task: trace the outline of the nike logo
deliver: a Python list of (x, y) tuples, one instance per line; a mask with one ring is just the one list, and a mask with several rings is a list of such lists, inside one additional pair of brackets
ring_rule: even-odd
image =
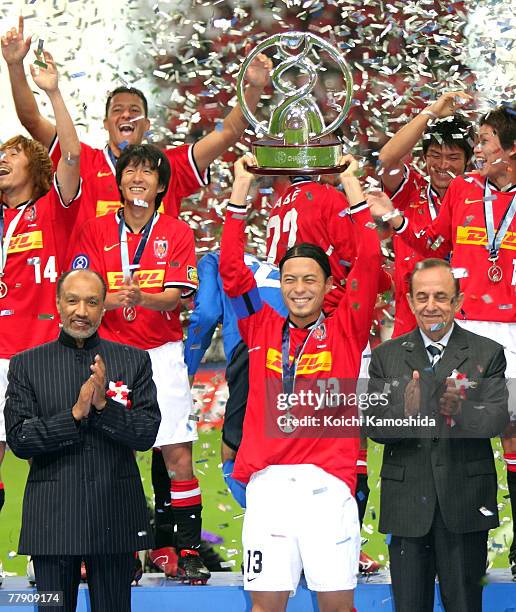
[(114, 244), (110, 246), (108, 246), (104, 245), (104, 251), (106, 252), (110, 251), (118, 246), (119, 246), (119, 242), (118, 242)]
[(465, 200), (465, 204), (469, 204), (481, 202), (484, 200), (478, 199), (473, 200), (466, 198)]
[(255, 578), (247, 578), (247, 582), (251, 582), (257, 579), (257, 577), (253, 577)]
[(97, 174), (97, 178), (100, 178), (108, 176), (113, 176), (112, 172), (103, 172), (99, 171)]

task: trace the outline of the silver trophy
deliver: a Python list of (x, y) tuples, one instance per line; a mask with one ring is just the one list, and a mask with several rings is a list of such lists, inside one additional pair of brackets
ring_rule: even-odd
[[(252, 171), (258, 174), (311, 175), (340, 172), (345, 168), (337, 164), (343, 152), (341, 141), (332, 134), (343, 122), (351, 106), (353, 85), (351, 73), (342, 54), (322, 38), (311, 33), (299, 32), (273, 34), (259, 44), (249, 55), (243, 63), (237, 79), (237, 96), (244, 115), (260, 138), (251, 144), (259, 166)], [(244, 76), (250, 63), (256, 56), (273, 47), (277, 48), (275, 56), (281, 60), (272, 71), (271, 78), (274, 89), (280, 93), (281, 100), (272, 110), (268, 125), (259, 121), (249, 110), (244, 99)], [(326, 127), (320, 108), (312, 94), (317, 82), (317, 69), (314, 61), (321, 62), (317, 50), (325, 50), (339, 68), (344, 78), (344, 89), (337, 117)], [(293, 69), (307, 78), (304, 84), (298, 87), (285, 77), (287, 72)]]

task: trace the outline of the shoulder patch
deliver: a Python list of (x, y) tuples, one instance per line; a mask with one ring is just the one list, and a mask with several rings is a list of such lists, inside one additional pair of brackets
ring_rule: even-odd
[(193, 282), (197, 283), (198, 279), (197, 268), (193, 266), (187, 266), (187, 279), (191, 282)]
[(72, 262), (71, 268), (74, 270), (77, 269), (85, 269), (89, 268), (89, 258), (84, 254), (80, 254), (76, 256), (75, 256)]

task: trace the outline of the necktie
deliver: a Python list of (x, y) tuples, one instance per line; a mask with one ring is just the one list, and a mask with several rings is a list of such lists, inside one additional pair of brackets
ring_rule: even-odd
[(426, 347), (428, 352), (431, 357), (431, 363), (432, 369), (435, 369), (436, 365), (441, 358), (445, 347), (439, 343), (432, 343)]

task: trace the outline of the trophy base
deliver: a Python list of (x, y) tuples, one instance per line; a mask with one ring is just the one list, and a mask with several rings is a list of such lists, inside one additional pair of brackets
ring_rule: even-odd
[(346, 167), (338, 163), (343, 153), (341, 143), (334, 138), (329, 137), (319, 140), (315, 140), (306, 145), (286, 145), (271, 139), (263, 139), (252, 142), (252, 151), (256, 158), (258, 163), (257, 167), (248, 169), (258, 175), (290, 175), (294, 176), (305, 175), (333, 174), (342, 172)]

